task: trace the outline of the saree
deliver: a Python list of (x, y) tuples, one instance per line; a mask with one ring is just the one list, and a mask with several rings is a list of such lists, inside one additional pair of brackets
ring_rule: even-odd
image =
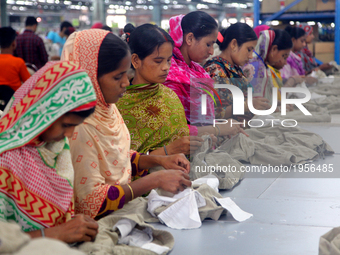
[(301, 58), (299, 56), (292, 52), (290, 52), (290, 54), (288, 58), (287, 59), (287, 63), (280, 71), (281, 75), (284, 80), (286, 80), (291, 77), (298, 75), (305, 75), (305, 71), (303, 68), (303, 66)]
[(161, 84), (149, 84), (144, 86), (130, 89), (128, 86), (127, 91), (123, 97), (118, 100), (117, 107), (122, 115), (131, 135), (131, 149), (135, 150), (141, 153), (145, 153), (151, 151), (169, 144), (181, 137), (189, 135), (189, 130), (186, 121), (184, 110), (182, 105), (176, 94), (170, 89)]
[[(205, 70), (209, 73), (211, 78), (218, 84), (229, 84), (234, 85), (240, 89), (243, 93), (245, 99), (247, 99), (248, 87), (251, 87), (241, 68), (239, 66), (235, 65), (232, 66), (227, 60), (220, 57), (215, 57), (210, 60), (204, 65)], [(225, 112), (227, 107), (233, 104), (233, 96), (228, 89), (217, 89), (217, 91), (220, 96), (222, 103), (222, 105), (217, 106), (215, 109), (215, 117), (218, 119), (225, 119)], [(241, 122), (245, 119), (247, 121), (251, 119), (254, 115), (249, 111), (243, 116), (233, 116), (231, 117)]]
[(207, 99), (207, 111), (206, 115), (201, 115), (201, 107), (202, 83), (204, 89), (206, 89), (212, 94), (211, 88), (213, 88), (213, 81), (205, 70), (198, 63), (191, 61), (189, 65), (186, 63), (180, 49), (183, 43), (183, 32), (181, 26), (181, 22), (184, 16), (184, 14), (170, 18), (170, 35), (174, 41), (175, 45), (173, 52), (173, 56), (171, 60), (171, 65), (167, 79), (164, 85), (173, 90), (179, 98), (184, 108), (186, 117), (190, 130), (190, 135), (197, 135), (197, 127), (192, 125), (211, 125), (215, 117), (214, 108), (214, 102), (212, 98), (208, 96)]
[(94, 107), (96, 98), (92, 84), (86, 72), (73, 62), (65, 61), (61, 62), (49, 62), (21, 86), (15, 93), (0, 120), (0, 221), (15, 221), (20, 225), (23, 231), (31, 231), (54, 226), (66, 222), (74, 215), (73, 194), (73, 179), (74, 174), (68, 142), (66, 138), (56, 142), (44, 142), (38, 137), (58, 119), (66, 113), (72, 111), (89, 109)]
[(98, 57), (101, 43), (110, 32), (98, 29), (91, 29), (73, 33), (68, 39), (64, 47), (62, 55), (62, 59), (74, 61), (87, 71), (92, 82), (97, 96), (97, 105), (94, 113), (80, 125), (76, 127), (73, 136), (70, 140), (70, 146), (73, 164), (75, 171), (75, 182), (74, 186), (75, 200), (75, 212), (88, 215), (94, 218), (100, 214), (107, 213), (111, 210), (116, 210), (122, 208), (125, 203), (124, 189), (120, 186), (131, 182), (131, 176), (147, 174), (147, 170), (138, 171), (138, 163), (140, 155), (134, 151), (130, 151), (130, 135), (122, 117), (115, 104), (110, 104), (106, 103), (97, 79), (98, 65)]

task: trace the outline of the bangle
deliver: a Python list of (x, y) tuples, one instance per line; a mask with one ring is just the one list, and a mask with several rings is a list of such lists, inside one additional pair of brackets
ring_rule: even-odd
[(135, 199), (134, 198), (134, 194), (133, 190), (129, 184), (126, 185), (129, 187), (129, 188), (131, 192), (131, 200)]
[(293, 87), (296, 83), (296, 81), (294, 77), (289, 77), (292, 78), (294, 82)]
[(41, 235), (43, 239), (45, 237), (44, 228), (39, 229), (41, 230)]
[(163, 147), (164, 149), (165, 155), (169, 155), (168, 154), (165, 144)]

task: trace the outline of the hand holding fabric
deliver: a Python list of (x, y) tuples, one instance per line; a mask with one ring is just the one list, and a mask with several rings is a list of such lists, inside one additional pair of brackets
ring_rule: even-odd
[(188, 174), (178, 170), (162, 170), (157, 172), (153, 173), (153, 175), (158, 175), (158, 183), (157, 187), (169, 192), (176, 194), (177, 193), (181, 191), (182, 191), (188, 187), (191, 187), (191, 183), (190, 178)]
[(93, 241), (98, 233), (98, 223), (93, 219), (87, 215), (78, 214), (71, 220), (65, 223), (55, 227), (51, 228), (45, 230), (46, 236), (52, 238), (60, 240), (67, 243), (70, 243), (86, 241)]
[(180, 170), (184, 172), (185, 173), (189, 173), (190, 171), (190, 163), (186, 158), (184, 154), (175, 154), (177, 155), (173, 155), (167, 156), (162, 158), (161, 163), (162, 166), (166, 169)]
[(194, 151), (201, 147), (203, 140), (202, 138), (195, 136), (185, 136), (176, 140), (167, 146), (167, 150), (170, 156), (171, 155), (181, 153), (188, 155), (190, 154), (190, 151)]

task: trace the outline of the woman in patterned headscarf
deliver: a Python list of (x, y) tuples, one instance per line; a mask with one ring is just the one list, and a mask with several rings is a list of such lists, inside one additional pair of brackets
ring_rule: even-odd
[(200, 11), (195, 11), (184, 15), (175, 16), (170, 19), (170, 35), (174, 42), (173, 56), (171, 60), (171, 65), (167, 79), (164, 85), (170, 88), (176, 93), (184, 107), (187, 121), (190, 126), (190, 135), (199, 136), (205, 133), (213, 134), (220, 136), (234, 135), (243, 131), (240, 125), (233, 125), (231, 128), (230, 125), (212, 125), (215, 118), (214, 103), (212, 96), (207, 97), (206, 110), (206, 114), (202, 114), (201, 97), (204, 90), (213, 95), (213, 81), (210, 76), (199, 63), (204, 62), (214, 51), (213, 46), (216, 41), (218, 33), (218, 26), (215, 20), (211, 16), (204, 12)]
[(48, 237), (58, 239), (69, 243), (81, 241), (92, 241), (96, 235), (98, 226), (90, 217), (78, 215), (73, 220), (69, 221), (74, 215), (73, 190), (74, 175), (68, 141), (65, 136), (71, 136), (75, 126), (83, 122), (86, 117), (93, 113), (96, 102), (95, 92), (87, 73), (75, 63), (66, 61), (62, 62), (49, 62), (19, 88), (5, 110), (3, 116), (0, 120), (0, 220), (17, 222), (31, 237)]
[[(72, 159), (75, 170), (75, 186), (76, 212), (83, 213), (92, 217), (102, 217), (121, 208), (129, 201), (148, 192), (152, 189), (160, 187), (172, 193), (176, 193), (192, 185), (187, 174), (190, 169), (189, 163), (183, 155), (162, 156), (144, 155), (140, 154), (135, 151), (130, 151), (131, 137), (123, 119), (115, 104), (123, 95), (129, 83), (127, 73), (131, 65), (131, 55), (127, 44), (118, 37), (107, 31), (95, 29), (72, 33), (65, 45), (62, 58), (77, 62), (88, 72), (95, 89), (97, 97), (97, 104), (94, 114), (81, 125), (76, 128), (70, 143)], [(147, 169), (159, 165), (167, 169), (179, 169), (177, 170), (163, 170), (149, 174)], [(132, 177), (144, 176), (135, 181), (131, 182)]]
[(306, 46), (301, 50), (294, 53), (296, 54), (301, 58), (304, 70), (305, 70), (306, 74), (308, 74), (317, 69), (324, 70), (330, 69), (332, 67), (329, 63), (325, 63), (319, 66), (316, 62), (315, 58), (312, 53), (308, 48), (308, 44), (313, 42), (314, 36), (313, 31), (313, 27), (309, 25), (306, 23), (302, 23), (297, 26), (305, 31), (306, 35)]

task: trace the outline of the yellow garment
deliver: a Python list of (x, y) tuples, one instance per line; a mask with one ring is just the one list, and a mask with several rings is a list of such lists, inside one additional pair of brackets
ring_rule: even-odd
[(278, 90), (278, 102), (281, 102), (281, 88), (283, 84), (282, 78), (280, 72), (280, 71), (269, 65), (268, 66), (270, 69), (272, 76), (271, 74), (272, 82), (273, 86), (277, 88)]

